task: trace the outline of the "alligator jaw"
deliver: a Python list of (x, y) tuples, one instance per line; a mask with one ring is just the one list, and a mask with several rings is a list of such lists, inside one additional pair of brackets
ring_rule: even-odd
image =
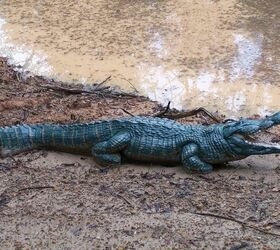
[(265, 130), (263, 131), (258, 131), (255, 135), (255, 136), (250, 135), (244, 137), (244, 144), (245, 142), (248, 146), (250, 148), (255, 151), (261, 153), (259, 154), (265, 153), (263, 154), (276, 153), (280, 153), (280, 144), (271, 142), (272, 139), (264, 135), (268, 135), (263, 132), (268, 132)]
[(272, 143), (257, 142), (253, 142), (246, 140), (245, 141), (246, 143), (250, 145), (262, 147), (273, 149), (277, 149), (275, 150), (279, 149), (280, 151), (280, 144)]

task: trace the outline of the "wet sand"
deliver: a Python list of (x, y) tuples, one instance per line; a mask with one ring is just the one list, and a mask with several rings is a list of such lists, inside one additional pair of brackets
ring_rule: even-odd
[[(279, 173), (272, 169), (259, 169), (254, 166), (240, 165), (238, 169), (231, 167), (218, 170), (206, 176), (186, 174), (182, 168), (171, 168), (152, 166), (127, 166), (101, 171), (91, 159), (67, 154), (50, 152), (42, 154), (41, 152), (16, 157), (17, 163), (5, 162), (0, 166), (9, 166), (0, 172), (1, 181), (0, 188), (1, 197), (7, 205), (0, 207), (1, 217), (0, 230), (1, 246), (6, 249), (25, 249), (29, 248), (44, 249), (171, 249), (232, 249), (245, 245), (245, 249), (278, 249), (280, 242), (279, 236), (266, 234), (267, 232), (279, 234)], [(254, 158), (250, 163), (257, 163)]]
[(109, 84), (118, 86), (127, 91), (136, 91), (164, 104), (170, 101), (172, 106), (178, 109), (189, 109), (202, 106), (207, 107), (212, 111), (218, 110), (230, 116), (245, 116), (257, 113), (263, 115), (279, 109), (280, 103), (280, 94), (279, 81), (280, 77), (279, 24), (280, 3), (276, 1), (229, 0), (219, 1), (150, 1), (139, 2), (121, 1), (70, 1), (58, 0), (50, 2), (38, 1), (20, 1), (12, 0), (1, 3), (0, 16), (2, 20), (0, 53), (10, 57), (11, 62), (20, 64), (25, 69), (35, 73), (56, 78), (64, 81), (89, 83), (101, 81), (110, 75), (112, 76)]

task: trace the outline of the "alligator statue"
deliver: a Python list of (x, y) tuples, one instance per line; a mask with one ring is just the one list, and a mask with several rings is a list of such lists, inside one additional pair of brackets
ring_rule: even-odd
[(242, 119), (238, 121), (234, 121), (206, 126), (202, 125), (183, 125), (177, 122), (165, 118), (145, 117), (139, 116), (69, 125), (42, 124), (30, 125), (19, 125), (7, 127), (0, 127), (0, 155), (3, 157), (29, 150), (37, 148), (41, 148), (75, 153), (92, 155), (96, 162), (102, 165), (116, 165), (126, 161), (139, 161), (166, 165), (173, 164), (182, 164), (186, 169), (204, 172), (210, 172), (213, 168), (213, 164), (221, 163), (243, 159), (251, 155), (273, 154), (280, 153), (280, 145), (255, 141), (253, 135), (280, 123), (280, 112), (259, 120)]

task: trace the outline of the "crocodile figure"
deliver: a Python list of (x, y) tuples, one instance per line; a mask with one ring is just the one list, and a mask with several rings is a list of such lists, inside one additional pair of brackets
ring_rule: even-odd
[(212, 164), (222, 163), (242, 159), (252, 155), (280, 153), (280, 145), (272, 143), (262, 143), (255, 141), (251, 136), (255, 134), (280, 123), (280, 111), (278, 113), (260, 120), (242, 119), (238, 121), (234, 121), (207, 126), (201, 125), (183, 125), (175, 121), (163, 118), (145, 117), (129, 117), (125, 118), (68, 125), (43, 124), (31, 125), (21, 125), (6, 127), (0, 127), (0, 155), (3, 157), (29, 150), (37, 148), (42, 148), (82, 154), (87, 154), (92, 155), (96, 162), (102, 165), (114, 165), (119, 164), (125, 160), (134, 161), (140, 161), (152, 163), (158, 163), (166, 165), (173, 164), (182, 164), (186, 169), (204, 172), (210, 172), (213, 168)]

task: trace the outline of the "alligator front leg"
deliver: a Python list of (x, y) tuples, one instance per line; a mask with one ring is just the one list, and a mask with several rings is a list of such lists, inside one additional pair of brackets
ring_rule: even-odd
[(109, 140), (98, 143), (97, 144), (93, 146), (92, 151), (91, 151), (93, 156), (98, 163), (105, 166), (112, 165), (117, 165), (121, 163), (121, 158), (120, 151), (127, 147), (130, 141), (131, 137), (129, 133), (123, 132), (115, 135), (109, 139)]
[(190, 170), (198, 171), (206, 173), (207, 172), (211, 172), (213, 168), (212, 165), (202, 161), (197, 155), (198, 147), (194, 142), (183, 147), (182, 153), (181, 157), (183, 166)]

